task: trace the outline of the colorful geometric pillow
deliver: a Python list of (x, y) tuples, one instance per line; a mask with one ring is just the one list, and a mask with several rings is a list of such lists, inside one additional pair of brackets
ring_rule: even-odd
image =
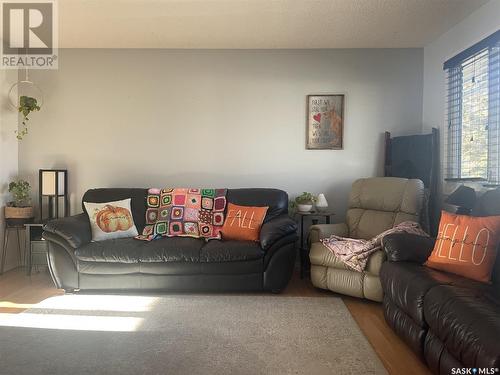
[(92, 234), (92, 241), (100, 241), (120, 238), (137, 236), (138, 232), (135, 225), (131, 212), (131, 199), (129, 198), (124, 200), (102, 203), (98, 203), (84, 202), (85, 208), (89, 217)]
[(220, 239), (220, 233), (224, 220), (224, 213), (226, 206), (226, 197), (227, 189), (214, 189), (170, 188), (159, 189), (153, 188), (148, 190), (146, 217), (146, 225), (141, 236), (135, 238), (149, 241), (161, 236), (168, 237), (176, 236), (212, 239)]

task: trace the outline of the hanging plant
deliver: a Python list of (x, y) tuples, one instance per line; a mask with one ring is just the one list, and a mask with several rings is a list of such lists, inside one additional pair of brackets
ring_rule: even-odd
[(32, 97), (26, 96), (20, 96), (18, 111), (22, 114), (23, 118), (22, 122), (23, 128), (19, 131), (15, 131), (17, 139), (22, 140), (24, 136), (28, 134), (27, 122), (29, 121), (28, 115), (35, 111), (39, 111), (40, 107), (37, 102), (37, 99)]

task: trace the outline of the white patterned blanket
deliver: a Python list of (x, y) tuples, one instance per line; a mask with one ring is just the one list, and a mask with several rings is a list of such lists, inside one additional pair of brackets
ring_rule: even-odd
[(356, 239), (348, 238), (332, 235), (330, 238), (321, 240), (324, 246), (328, 248), (334, 255), (351, 269), (361, 272), (365, 269), (370, 255), (383, 247), (383, 239), (386, 235), (394, 233), (410, 233), (425, 236), (429, 236), (426, 232), (422, 230), (419, 224), (411, 221), (407, 221), (397, 225), (392, 228), (381, 233), (370, 240)]

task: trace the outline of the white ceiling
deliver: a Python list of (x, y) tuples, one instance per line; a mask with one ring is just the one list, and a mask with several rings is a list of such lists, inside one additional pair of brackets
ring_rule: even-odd
[(485, 3), (488, 0), (59, 0), (59, 31), (60, 47), (67, 48), (227, 48), (231, 49), (274, 48), (383, 48), (422, 47), (436, 38)]

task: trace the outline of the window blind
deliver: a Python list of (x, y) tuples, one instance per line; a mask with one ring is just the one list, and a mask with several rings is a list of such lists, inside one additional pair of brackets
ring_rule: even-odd
[(490, 48), (489, 55), (489, 93), (488, 116), (488, 138), (489, 142), (488, 155), (488, 182), (495, 184), (500, 184), (500, 41), (497, 40), (496, 44)]
[(447, 111), (445, 139), (445, 164), (446, 177), (452, 179), (482, 179), (494, 184), (500, 183), (500, 77), (500, 30), (444, 63), (444, 68), (447, 73)]
[(447, 73), (448, 85), (447, 105), (448, 109), (447, 114), (447, 126), (446, 139), (445, 143), (447, 147), (446, 152), (446, 172), (447, 178), (461, 178), (460, 167), (460, 155), (461, 149), (460, 145), (461, 135), (461, 110), (462, 76), (460, 67), (449, 68)]

